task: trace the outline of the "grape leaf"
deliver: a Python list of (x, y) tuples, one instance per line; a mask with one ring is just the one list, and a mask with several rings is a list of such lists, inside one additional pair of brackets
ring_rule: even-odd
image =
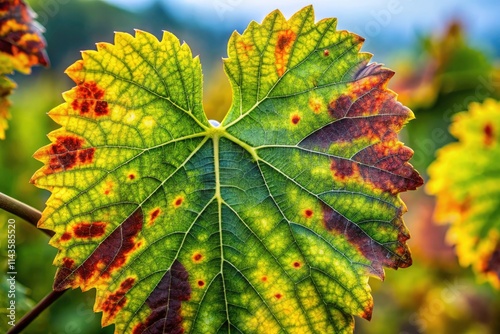
[(29, 6), (22, 0), (4, 0), (0, 2), (0, 139), (5, 139), (5, 131), (8, 127), (7, 120), (10, 118), (9, 111), (10, 102), (8, 97), (16, 86), (6, 75), (10, 74), (15, 70), (25, 74), (29, 74), (32, 66), (39, 65), (48, 66), (48, 58), (45, 51), (45, 42), (41, 34), (42, 28), (33, 19), (35, 15)]
[(66, 71), (78, 85), (64, 95), (66, 102), (48, 113), (62, 127), (49, 135), (52, 142), (34, 155), (45, 164), (31, 179), (38, 186), (52, 191), (39, 226), (56, 232), (50, 243), (60, 250), (54, 262), (59, 267), (53, 288), (60, 290), (68, 288), (97, 289), (95, 310), (103, 312), (102, 325), (116, 323), (116, 333), (202, 333), (353, 332), (353, 314), (370, 320), (373, 304), (368, 283), (369, 276), (384, 278), (384, 267), (408, 267), (412, 260), (405, 242), (410, 237), (401, 217), (406, 210), (397, 193), (420, 186), (423, 180), (408, 162), (413, 152), (398, 141), (397, 133), (414, 114), (395, 100), (395, 94), (385, 87), (393, 72), (377, 64), (369, 64), (370, 54), (358, 53), (364, 39), (348, 32), (335, 30), (336, 18), (314, 22), (313, 7), (305, 7), (287, 21), (279, 11), (271, 12), (260, 25), (253, 21), (243, 34), (232, 34), (224, 67), (233, 89), (233, 104), (221, 124), (206, 119), (201, 102), (201, 68), (198, 56), (193, 59), (189, 47), (166, 31), (161, 42), (146, 32), (116, 33), (114, 44), (97, 43), (97, 51), (83, 51), (83, 58)]
[(460, 263), (464, 266), (473, 265), (474, 269), (483, 277), (487, 277), (496, 286), (500, 289), (500, 185), (499, 181), (500, 169), (498, 162), (500, 158), (500, 102), (488, 98), (483, 104), (471, 103), (468, 111), (456, 115), (449, 130), (459, 141), (452, 143), (438, 151), (437, 159), (429, 168), (430, 181), (427, 185), (428, 192), (437, 196), (437, 203), (435, 211), (436, 220), (442, 222), (452, 222), (446, 238), (455, 245)]

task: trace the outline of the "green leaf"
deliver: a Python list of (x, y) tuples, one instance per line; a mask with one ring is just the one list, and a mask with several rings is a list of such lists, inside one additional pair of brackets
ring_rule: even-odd
[(437, 159), (429, 168), (430, 181), (427, 186), (428, 192), (437, 196), (437, 203), (435, 211), (435, 219), (444, 223), (452, 222), (447, 237), (450, 243), (455, 244), (460, 263), (464, 266), (472, 265), (476, 271), (481, 277), (489, 279), (496, 287), (500, 289), (500, 185), (499, 181), (500, 169), (498, 162), (500, 158), (500, 102), (488, 98), (483, 104), (471, 103), (467, 112), (463, 112), (456, 115), (449, 130), (459, 141), (448, 145), (439, 150)]
[(393, 72), (369, 61), (371, 55), (359, 52), (363, 39), (346, 31), (335, 31), (336, 19), (326, 19), (315, 24), (312, 7), (306, 7), (287, 21), (278, 10), (272, 13), (260, 24), (253, 22), (242, 35), (234, 33), (229, 42), (229, 58), (223, 61), (233, 89), (233, 105), (220, 126), (211, 126), (202, 109), (200, 62), (187, 47), (166, 31), (161, 42), (148, 33), (136, 31), (135, 37), (117, 32), (114, 44), (97, 43), (97, 51), (89, 51), (66, 71), (78, 86), (63, 95), (67, 102), (49, 112), (51, 117), (63, 127), (49, 135), (52, 144), (40, 149), (34, 156), (46, 164), (31, 179), (37, 186), (53, 191), (39, 225), (56, 233), (50, 243), (60, 250), (54, 262), (59, 268), (53, 287), (58, 290), (69, 288), (97, 289), (95, 311), (103, 311), (102, 325), (116, 324), (116, 333), (202, 333), (353, 332), (353, 314), (370, 320), (373, 304), (367, 277), (384, 278), (383, 267), (408, 267), (412, 261), (405, 241), (410, 237), (401, 217), (406, 210), (397, 193), (420, 186), (423, 180), (408, 162), (413, 152), (397, 140), (397, 133), (414, 114), (395, 100), (395, 94), (385, 88)]
[(34, 14), (29, 6), (22, 0), (10, 0), (3, 1), (0, 5), (0, 139), (5, 139), (5, 131), (8, 127), (7, 121), (10, 117), (9, 110), (10, 103), (8, 97), (16, 86), (6, 75), (11, 74), (15, 70), (25, 74), (30, 74), (32, 66), (39, 65), (48, 66), (48, 58), (45, 51), (45, 42), (41, 34), (42, 27), (33, 21)]

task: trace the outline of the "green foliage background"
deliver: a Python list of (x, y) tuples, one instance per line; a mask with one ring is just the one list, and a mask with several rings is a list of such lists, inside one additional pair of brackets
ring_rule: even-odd
[[(51, 17), (40, 15), (47, 31), (45, 35), (52, 66), (49, 70), (36, 67), (32, 76), (15, 75), (14, 79), (19, 85), (12, 98), (11, 118), (6, 140), (0, 143), (0, 191), (19, 199), (41, 210), (49, 194), (36, 188), (28, 182), (33, 173), (41, 164), (31, 157), (36, 149), (49, 143), (45, 135), (57, 127), (45, 113), (62, 102), (60, 93), (72, 87), (73, 83), (63, 73), (64, 69), (79, 58), (78, 50), (95, 49), (94, 43), (101, 41), (112, 42), (114, 31), (133, 32), (133, 28), (140, 28), (161, 37), (161, 30), (169, 30), (190, 44), (194, 54), (200, 54), (204, 72), (206, 105), (215, 119), (228, 109), (230, 102), (230, 90), (222, 71), (221, 57), (226, 55), (226, 45), (229, 35), (208, 31), (199, 26), (182, 22), (158, 6), (135, 14), (114, 7), (99, 1), (65, 1)], [(444, 243), (445, 226), (437, 226), (432, 222), (433, 198), (429, 197), (421, 190), (402, 196), (410, 209), (405, 219), (412, 234), (409, 244), (413, 254), (413, 266), (398, 272), (387, 270), (386, 282), (371, 280), (375, 303), (372, 322), (356, 319), (356, 333), (500, 333), (500, 293), (487, 283), (478, 282), (470, 268), (460, 268), (452, 248)], [(400, 100), (414, 110), (416, 119), (409, 124), (401, 139), (415, 150), (414, 165), (423, 175), (438, 148), (453, 140), (447, 129), (452, 115), (467, 108), (468, 103), (483, 100), (487, 97), (500, 98), (500, 73), (497, 60), (483, 51), (472, 46), (461, 24), (442, 22), (441, 32), (428, 31), (412, 49), (380, 60), (397, 72), (391, 87), (400, 94)], [(17, 217), (17, 279), (26, 289), (26, 296), (17, 315), (18, 319), (34, 302), (38, 302), (50, 291), (56, 269), (51, 264), (57, 250), (49, 246), (47, 237)], [(113, 327), (100, 329), (100, 315), (92, 312), (94, 296), (92, 291), (82, 294), (79, 289), (67, 293), (28, 327), (25, 333), (113, 333)], [(0, 267), (4, 273), (5, 260), (6, 221), (13, 216), (0, 211)], [(34, 10), (46, 14), (43, 1), (29, 1)], [(5, 294), (0, 292), (0, 307), (4, 307)], [(0, 321), (0, 332), (6, 329), (3, 317)], [(216, 81), (210, 87), (206, 83)]]

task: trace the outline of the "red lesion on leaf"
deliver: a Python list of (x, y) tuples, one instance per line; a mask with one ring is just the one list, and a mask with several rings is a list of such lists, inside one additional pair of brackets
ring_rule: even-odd
[(161, 213), (161, 209), (159, 208), (155, 208), (150, 214), (149, 221), (148, 225), (152, 225), (157, 218)]
[(129, 175), (127, 176), (129, 180), (134, 180), (136, 177), (137, 176), (133, 173), (129, 173), (131, 174), (127, 174)]
[(83, 239), (92, 238), (97, 238), (103, 236), (105, 233), (106, 225), (108, 225), (104, 222), (94, 222), (92, 223), (80, 223), (74, 226), (73, 227), (73, 233), (76, 238), (85, 238)]
[(104, 96), (105, 91), (97, 86), (96, 82), (88, 81), (89, 82), (84, 82), (78, 85), (75, 90), (75, 97), (71, 105), (73, 109), (79, 111), (83, 115), (90, 114), (88, 115), (103, 116), (109, 114), (109, 109), (107, 101), (102, 100)]
[(296, 33), (291, 30), (285, 30), (278, 33), (277, 43), (275, 49), (275, 55), (276, 69), (279, 76), (282, 76), (286, 71), (289, 58), (293, 43), (296, 39)]
[(192, 258), (195, 263), (198, 263), (202, 261), (203, 257), (204, 256), (200, 253), (197, 252), (193, 254)]
[(67, 258), (67, 257), (63, 259), (62, 269), (63, 268), (68, 269), (72, 269), (74, 264), (74, 260), (70, 258)]
[(280, 293), (277, 293), (273, 296), (278, 300), (279, 300), (284, 296)]
[(350, 180), (359, 180), (360, 175), (359, 171), (359, 167), (357, 163), (348, 159), (336, 158), (331, 158), (330, 169), (332, 172), (333, 178), (338, 181), (344, 182)]
[(486, 123), (483, 129), (484, 137), (484, 145), (488, 147), (489, 147), (493, 144), (495, 140), (495, 136), (493, 124), (489, 123)]
[(68, 136), (61, 136), (56, 139), (56, 142), (51, 145), (46, 153), (50, 158), (48, 169), (51, 173), (63, 170), (67, 170), (72, 168), (79, 164), (88, 164), (92, 162), (94, 157), (95, 148), (90, 148), (82, 149), (84, 142), (84, 140), (75, 136), (66, 135)]
[[(92, 254), (77, 268), (73, 270), (69, 270), (63, 266), (57, 272), (54, 284), (54, 289), (60, 291), (70, 287), (80, 287), (85, 290), (94, 286), (101, 280), (109, 278), (111, 273), (121, 268), (126, 262), (130, 256), (138, 247), (137, 237), (143, 226), (143, 212), (139, 209), (132, 214), (98, 245)], [(94, 231), (101, 232), (101, 227), (94, 230), (90, 228), (84, 229), (87, 236), (91, 235)]]
[(202, 288), (203, 287), (205, 286), (205, 282), (202, 280), (198, 280), (197, 283), (198, 287)]
[(353, 76), (355, 80), (347, 85), (345, 94), (333, 97), (326, 105), (328, 112), (335, 121), (315, 131), (301, 142), (301, 146), (307, 148), (327, 148), (337, 142), (350, 142), (359, 138), (366, 138), (373, 142), (378, 141), (389, 141), (397, 139), (397, 133), (412, 116), (411, 111), (396, 100), (396, 94), (386, 88), (388, 81), (394, 72), (375, 64), (366, 66)]
[(60, 239), (60, 241), (67, 241), (71, 239), (72, 237), (71, 233), (65, 232), (64, 232)]
[(352, 101), (350, 97), (346, 95), (342, 95), (337, 98), (331, 101), (328, 105), (328, 111), (331, 117), (338, 119), (342, 118), (346, 116), (352, 104)]
[(353, 156), (353, 160), (360, 163), (359, 168), (359, 172), (364, 180), (368, 182), (378, 189), (394, 194), (409, 190), (413, 190), (419, 187), (423, 184), (423, 179), (408, 161), (413, 155), (413, 151), (395, 139), (388, 142), (383, 142), (367, 147)]
[(380, 142), (365, 148), (354, 155), (351, 159), (339, 158), (331, 158), (330, 168), (334, 180), (338, 182), (356, 182), (364, 184), (374, 189), (378, 189), (388, 193), (395, 194), (405, 191), (415, 189), (423, 184), (423, 179), (408, 161), (413, 156), (413, 151), (395, 139), (387, 142)]
[(262, 282), (267, 282), (268, 281), (268, 277), (266, 276), (262, 276), (261, 279)]
[(290, 120), (293, 125), (297, 125), (300, 122), (301, 118), (299, 114), (295, 113), (291, 115)]
[(304, 217), (306, 218), (310, 218), (312, 217), (314, 213), (312, 209), (305, 209), (303, 212)]
[(117, 313), (126, 305), (127, 299), (125, 296), (128, 291), (132, 288), (135, 282), (135, 278), (127, 278), (121, 283), (119, 288), (114, 292), (108, 295), (104, 301), (97, 309), (103, 311), (103, 324), (109, 324), (115, 318)]
[(184, 197), (182, 196), (178, 196), (174, 199), (173, 204), (173, 206), (176, 208), (180, 207), (182, 204), (184, 200)]
[[(322, 206), (323, 224), (327, 230), (343, 237), (365, 257), (372, 262), (370, 273), (382, 279), (384, 278), (383, 265), (395, 269), (409, 267), (412, 263), (411, 254), (405, 242), (410, 237), (404, 229), (402, 222), (398, 237), (398, 247), (387, 246), (375, 240), (360, 227), (335, 210), (323, 203)], [(394, 219), (397, 221), (401, 217), (402, 213), (400, 211)]]
[(298, 261), (294, 261), (292, 265), (293, 265), (294, 268), (298, 269), (302, 267), (302, 263)]
[(133, 334), (154, 333), (174, 333), (179, 334), (184, 332), (182, 325), (183, 321), (182, 310), (182, 301), (188, 301), (191, 297), (191, 288), (188, 279), (188, 273), (185, 268), (180, 262), (176, 260), (165, 274), (154, 290), (149, 296), (146, 303), (152, 311), (148, 317), (142, 322), (135, 326), (132, 332)]

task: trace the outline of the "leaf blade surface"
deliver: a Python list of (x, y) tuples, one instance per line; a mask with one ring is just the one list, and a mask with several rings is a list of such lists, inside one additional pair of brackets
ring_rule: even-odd
[(368, 65), (369, 55), (358, 52), (363, 39), (345, 31), (336, 32), (334, 18), (315, 23), (312, 7), (305, 8), (286, 21), (278, 10), (270, 14), (261, 24), (252, 23), (242, 35), (231, 36), (225, 68), (233, 88), (233, 106), (219, 127), (210, 126), (201, 106), (201, 69), (197, 58), (193, 59), (188, 48), (167, 32), (160, 43), (151, 35), (137, 30), (135, 37), (117, 32), (114, 44), (98, 44), (98, 50), (85, 52), (82, 59), (67, 70), (78, 86), (65, 94), (66, 103), (49, 112), (51, 117), (64, 127), (50, 134), (52, 143), (34, 155), (46, 164), (32, 177), (36, 185), (53, 191), (39, 226), (57, 232), (51, 243), (60, 250), (54, 263), (60, 267), (54, 288), (97, 288), (96, 311), (103, 311), (103, 325), (115, 323), (117, 332), (257, 332), (352, 332), (354, 314), (370, 320), (373, 304), (368, 285), (368, 276), (383, 278), (383, 267), (407, 267), (412, 260), (405, 242), (409, 235), (401, 217), (406, 209), (397, 193), (421, 186), (422, 180), (407, 162), (413, 153), (397, 140), (397, 133), (413, 114), (395, 100), (395, 94), (385, 88), (392, 72), (375, 64)]

